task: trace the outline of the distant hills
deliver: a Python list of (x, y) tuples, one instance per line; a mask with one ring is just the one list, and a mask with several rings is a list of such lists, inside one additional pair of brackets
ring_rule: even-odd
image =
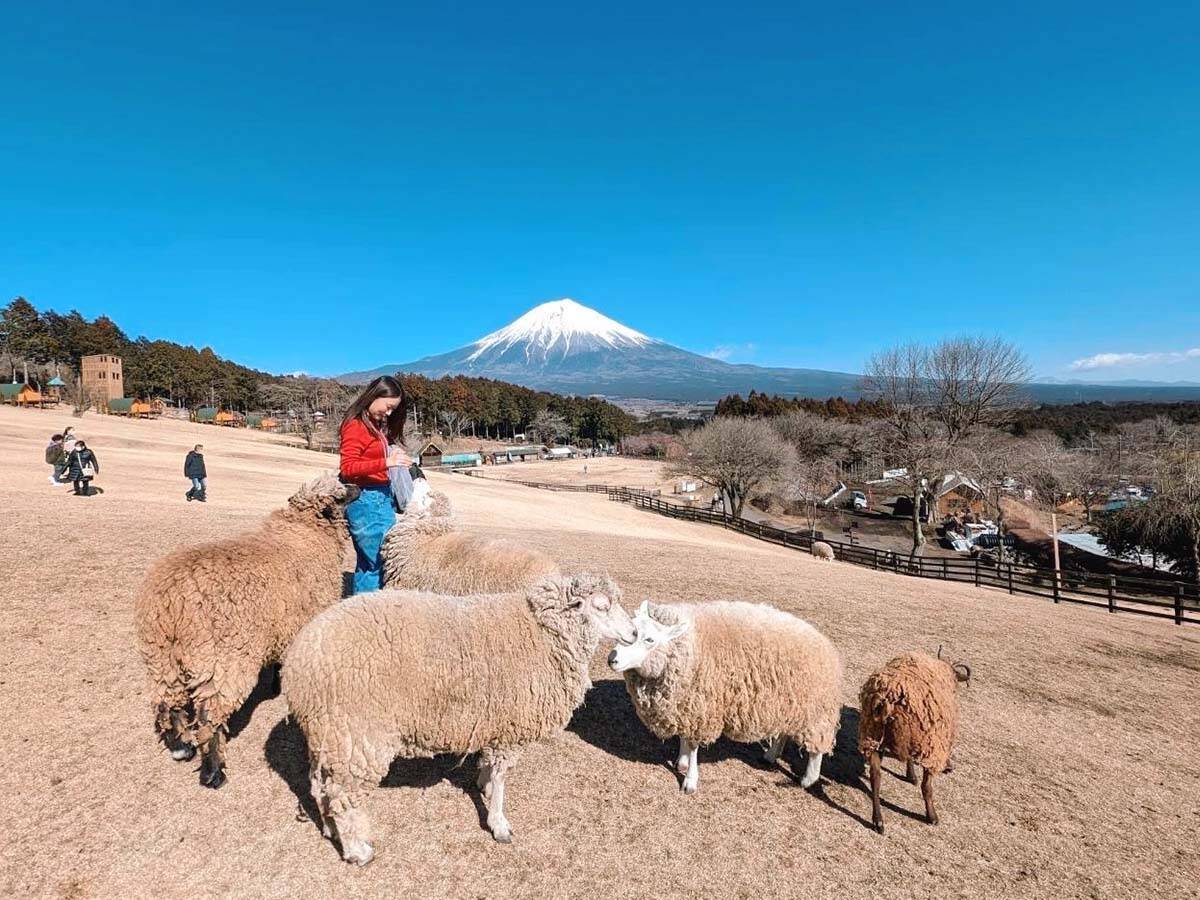
[[(503, 328), (451, 352), (337, 376), (346, 383), (363, 383), (378, 375), (405, 371), (433, 378), (457, 374), (491, 378), (558, 393), (678, 401), (714, 401), (729, 394), (755, 391), (786, 396), (857, 398), (860, 375), (816, 369), (772, 367), (733, 364), (697, 354), (650, 337), (569, 298), (539, 304)], [(1053, 403), (1136, 400), (1165, 401), (1200, 400), (1200, 385), (1137, 383), (1107, 385), (1047, 381), (1028, 387), (1034, 400)]]

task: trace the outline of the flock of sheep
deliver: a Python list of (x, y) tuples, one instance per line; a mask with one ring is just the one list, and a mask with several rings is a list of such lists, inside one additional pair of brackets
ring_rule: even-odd
[[(328, 475), (306, 484), (257, 530), (236, 538), (178, 551), (152, 568), (136, 600), (137, 629), (151, 682), (156, 730), (174, 758), (186, 761), (201, 752), (200, 782), (215, 789), (226, 781), (224, 747), (230, 717), (252, 693), (262, 668), (282, 661), (282, 691), (308, 743), (311, 788), (326, 836), (339, 842), (344, 859), (364, 866), (374, 855), (364, 802), (396, 757), (479, 754), (478, 784), (488, 811), (487, 824), (497, 842), (512, 840), (504, 808), (506, 779), (525, 747), (563, 731), (591, 685), (588, 668), (601, 640), (616, 641), (607, 664), (622, 675), (638, 718), (660, 739), (679, 738), (677, 767), (687, 794), (699, 787), (698, 749), (721, 738), (764, 743), (773, 763), (791, 740), (807, 753), (802, 785), (817, 783), (824, 754), (832, 751), (840, 719), (842, 669), (838, 650), (808, 622), (764, 604), (737, 602), (667, 605), (643, 603), (631, 618), (613, 579), (595, 574), (564, 575), (550, 557), (515, 544), (472, 536), (456, 530), (447, 499), (424, 482), (382, 547), (385, 590), (342, 600), (342, 561), (350, 546), (343, 508), (357, 496), (358, 489)], [(859, 750), (869, 759), (875, 828), (883, 832), (879, 798), (880, 758), (885, 753), (923, 770), (922, 789), (929, 823), (937, 823), (932, 794), (933, 775), (948, 769), (958, 716), (956, 685), (970, 676), (967, 667), (909, 652), (870, 676), (862, 687)]]

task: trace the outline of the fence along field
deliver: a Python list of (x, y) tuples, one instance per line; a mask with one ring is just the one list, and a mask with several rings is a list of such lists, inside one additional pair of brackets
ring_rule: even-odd
[[(1056, 574), (1054, 570), (1011, 563), (986, 564), (976, 559), (922, 558), (858, 546), (826, 538), (813, 538), (808, 535), (665, 501), (644, 489), (597, 484), (569, 485), (505, 479), (505, 483), (551, 491), (605, 494), (610, 500), (629, 503), (668, 517), (717, 525), (769, 542), (809, 552), (815, 539), (831, 545), (840, 561), (908, 576), (960, 582), (1044, 598), (1056, 603), (1072, 603), (1104, 609), (1111, 613), (1123, 612), (1172, 620), (1176, 624), (1200, 624), (1200, 586), (1183, 582), (1069, 571)], [(464, 474), (485, 477), (466, 470), (457, 470)]]

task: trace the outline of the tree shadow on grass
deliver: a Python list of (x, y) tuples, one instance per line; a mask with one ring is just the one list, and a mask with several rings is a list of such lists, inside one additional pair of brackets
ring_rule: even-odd
[[(298, 809), (321, 831), (321, 822), (319, 810), (311, 792), (307, 746), (303, 732), (290, 716), (286, 716), (273, 727), (264, 748), (264, 756), (271, 769), (282, 778), (297, 799)], [(482, 828), (486, 830), (487, 810), (475, 782), (477, 769), (473, 760), (462, 761), (458, 756), (441, 756), (431, 759), (396, 758), (379, 785), (384, 788), (408, 787), (430, 788), (444, 779), (472, 798)]]

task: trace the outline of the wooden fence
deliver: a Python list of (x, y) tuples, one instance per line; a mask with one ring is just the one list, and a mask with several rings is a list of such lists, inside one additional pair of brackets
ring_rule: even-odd
[(514, 480), (507, 482), (544, 490), (604, 494), (611, 500), (628, 503), (668, 517), (716, 525), (786, 547), (810, 552), (815, 539), (831, 545), (838, 560), (907, 576), (958, 582), (1040, 597), (1056, 603), (1071, 603), (1171, 620), (1176, 624), (1200, 624), (1200, 586), (1184, 582), (1063, 570), (1057, 577), (1053, 570), (1011, 563), (986, 563), (977, 558), (920, 557), (856, 545), (754, 522), (724, 514), (662, 500), (656, 491), (598, 484), (568, 485)]

